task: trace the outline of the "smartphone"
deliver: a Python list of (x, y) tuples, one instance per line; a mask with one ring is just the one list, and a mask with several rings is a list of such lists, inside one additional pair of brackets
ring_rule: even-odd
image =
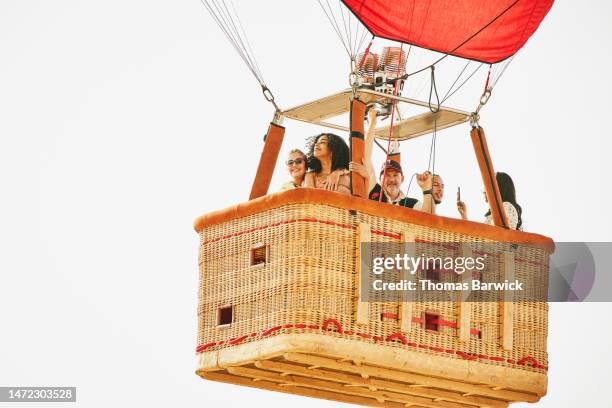
[(458, 187), (457, 194), (457, 202), (460, 202), (461, 200), (461, 194), (460, 187)]

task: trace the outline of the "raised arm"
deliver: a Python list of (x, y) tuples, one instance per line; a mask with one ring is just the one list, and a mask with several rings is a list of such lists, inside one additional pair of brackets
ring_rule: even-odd
[(377, 112), (373, 109), (370, 109), (369, 114), (369, 126), (365, 136), (364, 145), (364, 154), (362, 163), (352, 162), (349, 163), (349, 170), (356, 172), (366, 179), (368, 184), (368, 194), (373, 189), (376, 184), (376, 177), (372, 161), (372, 153), (377, 116)]
[(376, 176), (372, 160), (373, 145), (374, 141), (376, 124), (377, 124), (377, 114), (376, 110), (372, 108), (368, 113), (369, 125), (368, 129), (365, 136), (364, 157), (364, 162), (368, 176), (368, 181), (369, 185), (368, 194), (374, 187), (376, 183)]
[(422, 205), (420, 211), (432, 214), (436, 214), (436, 205), (433, 199), (432, 191), (433, 185), (433, 178), (432, 174), (428, 171), (416, 175), (417, 182), (423, 192), (423, 198)]

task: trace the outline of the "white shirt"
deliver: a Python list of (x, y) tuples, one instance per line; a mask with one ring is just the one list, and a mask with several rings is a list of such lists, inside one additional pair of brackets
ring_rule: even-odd
[(405, 194), (400, 190), (398, 196), (395, 200), (393, 200), (387, 195), (386, 190), (384, 193), (388, 203), (395, 205), (397, 205), (399, 202), (400, 201), (405, 198)]
[[(514, 205), (509, 202), (503, 202), (503, 204), (508, 221), (508, 226), (512, 229), (517, 229), (518, 221), (519, 217), (518, 212), (514, 206)], [(492, 215), (487, 215), (484, 222), (489, 225), (493, 225)], [(520, 229), (522, 231), (522, 225)]]

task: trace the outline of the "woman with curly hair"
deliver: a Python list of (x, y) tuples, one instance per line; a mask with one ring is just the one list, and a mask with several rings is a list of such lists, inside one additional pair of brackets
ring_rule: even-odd
[(323, 133), (312, 138), (309, 143), (308, 160), (308, 164), (309, 172), (306, 174), (304, 183), (305, 187), (318, 188), (334, 191), (345, 194), (350, 194), (350, 178), (348, 168), (350, 155), (348, 146), (344, 140), (339, 136), (331, 133)]

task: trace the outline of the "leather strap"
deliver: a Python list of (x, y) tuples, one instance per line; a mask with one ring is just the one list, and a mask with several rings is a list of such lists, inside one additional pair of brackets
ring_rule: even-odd
[(432, 198), (435, 204), (437, 205), (441, 203), (441, 201), (436, 199), (435, 198), (433, 195), (433, 189), (431, 189), (423, 191), (423, 195), (429, 194), (432, 195)]

